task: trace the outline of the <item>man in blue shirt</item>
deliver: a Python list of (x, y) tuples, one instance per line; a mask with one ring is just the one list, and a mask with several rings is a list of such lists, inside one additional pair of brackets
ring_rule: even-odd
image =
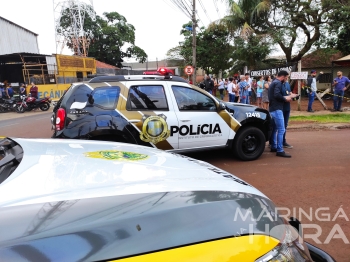
[(344, 92), (347, 88), (350, 83), (350, 80), (346, 77), (343, 76), (341, 71), (338, 71), (337, 74), (337, 78), (335, 78), (333, 82), (332, 87), (334, 87), (334, 98), (333, 96), (334, 102), (334, 107), (332, 111), (333, 112), (338, 111), (342, 111), (341, 109)]
[(278, 75), (270, 85), (268, 90), (269, 104), (269, 109), (273, 122), (273, 128), (271, 140), (272, 144), (271, 145), (271, 152), (276, 152), (276, 156), (289, 158), (292, 156), (285, 153), (283, 149), (283, 137), (285, 133), (285, 125), (283, 113), (284, 104), (289, 102), (298, 95), (291, 93), (286, 96), (283, 92), (283, 84), (286, 80), (287, 76), (289, 75), (287, 71), (281, 70)]

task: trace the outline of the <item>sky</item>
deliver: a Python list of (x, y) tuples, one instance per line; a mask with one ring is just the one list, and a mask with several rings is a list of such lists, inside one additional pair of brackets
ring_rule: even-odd
[[(173, 47), (177, 46), (182, 39), (180, 32), (182, 25), (188, 22), (189, 18), (173, 4), (171, 0), (93, 0), (94, 8), (98, 15), (102, 15), (105, 12), (110, 12), (115, 11), (126, 17), (127, 21), (135, 27), (136, 45), (145, 50), (148, 55), (149, 61), (160, 60), (165, 58), (168, 50)], [(1, 0), (0, 16), (1, 16), (38, 34), (39, 49), (41, 54), (51, 54), (56, 53), (54, 22), (53, 0)], [(223, 0), (196, 0), (198, 18), (200, 18), (200, 26), (207, 26), (211, 21), (215, 21), (223, 17), (226, 13), (226, 6)], [(64, 54), (71, 54), (70, 50), (64, 50)], [(215, 2), (218, 7), (218, 12), (215, 6)], [(89, 2), (89, 0), (80, 0), (82, 1)], [(184, 0), (189, 2), (193, 0)], [(128, 62), (127, 58), (124, 62)]]

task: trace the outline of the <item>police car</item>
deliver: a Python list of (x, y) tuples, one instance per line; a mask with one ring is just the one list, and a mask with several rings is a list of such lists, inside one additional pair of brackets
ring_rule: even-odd
[(148, 261), (189, 261), (239, 261), (250, 262), (303, 261), (330, 262), (334, 261), (327, 253), (303, 241), (294, 227), (276, 213), (275, 206), (268, 197), (241, 179), (207, 163), (153, 148), (129, 144), (97, 141), (47, 139), (17, 139), (1, 138), (0, 143), (0, 260), (8, 262), (37, 261), (119, 261), (127, 262)]
[(93, 78), (87, 83), (81, 83), (73, 84), (55, 107), (52, 122), (54, 131), (53, 138), (89, 139), (122, 142), (149, 146), (173, 152), (186, 152), (206, 149), (231, 148), (241, 160), (255, 160), (264, 152), (265, 143), (268, 139), (271, 119), (268, 111), (254, 106), (222, 102), (198, 87), (189, 85), (183, 78), (167, 74), (167, 70), (163, 68), (159, 70), (166, 75), (116, 76), (102, 76)]

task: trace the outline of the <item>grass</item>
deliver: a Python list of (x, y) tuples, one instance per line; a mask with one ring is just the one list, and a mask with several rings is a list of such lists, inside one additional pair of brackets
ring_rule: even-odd
[(330, 114), (326, 115), (321, 115), (301, 116), (292, 116), (290, 117), (290, 121), (311, 121), (321, 123), (350, 123), (350, 114)]

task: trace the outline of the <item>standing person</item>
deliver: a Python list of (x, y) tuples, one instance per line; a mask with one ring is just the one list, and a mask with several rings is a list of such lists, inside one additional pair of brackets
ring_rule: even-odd
[(220, 95), (222, 101), (224, 98), (224, 88), (225, 90), (224, 84), (225, 84), (223, 80), (224, 79), (220, 79), (218, 84), (218, 88)]
[(268, 90), (271, 83), (271, 76), (265, 76), (264, 83), (264, 88), (262, 94), (262, 99), (263, 107), (264, 109), (269, 110), (269, 103)]
[(204, 87), (205, 85), (204, 89), (209, 93), (212, 94), (212, 92), (214, 88), (214, 83), (211, 79), (209, 75), (207, 75), (207, 77), (205, 81), (204, 82)]
[(26, 96), (27, 95), (25, 85), (22, 83), (20, 87), (20, 91), (19, 89), (20, 93), (20, 95), (25, 95)]
[(3, 100), (4, 99), (10, 99), (10, 96), (8, 92), (9, 86), (9, 84), (6, 84), (2, 93)]
[(229, 96), (229, 102), (235, 102), (235, 94), (234, 90), (235, 86), (234, 87), (234, 82), (233, 78), (229, 78), (228, 88), (227, 89)]
[(239, 83), (237, 81), (239, 80), (233, 79), (233, 91), (235, 94), (235, 101), (233, 102), (238, 102), (236, 103), (240, 102), (240, 96)]
[(332, 87), (334, 87), (334, 98), (333, 96), (334, 102), (334, 107), (332, 111), (332, 112), (339, 111), (341, 112), (342, 101), (344, 96), (344, 93), (348, 87), (350, 83), (350, 80), (346, 77), (344, 77), (342, 72), (338, 70), (337, 74), (337, 78), (335, 78), (333, 82)]
[(227, 90), (228, 86), (228, 80), (229, 79), (225, 78), (224, 83), (225, 93), (225, 97), (228, 92)]
[(319, 81), (321, 74), (323, 74), (323, 72), (319, 72), (321, 73), (316, 77), (317, 72), (315, 71), (317, 70), (311, 70), (311, 75), (307, 80), (307, 84), (308, 88), (306, 90), (308, 94), (309, 101), (308, 102), (308, 107), (307, 112), (309, 112), (313, 113), (312, 105), (314, 101), (316, 94), (317, 90), (317, 86), (316, 82)]
[[(286, 133), (288, 125), (290, 114), (291, 108), (290, 103), (286, 102), (283, 106), (283, 113), (285, 128), (285, 132), (283, 136), (283, 146), (284, 148), (288, 148), (290, 149), (294, 147), (287, 143), (286, 138)], [(284, 83), (282, 87), (282, 90), (283, 96), (287, 96), (291, 94), (291, 87), (289, 83), (289, 76), (287, 76)]]
[(32, 87), (31, 85), (30, 91), (31, 97), (33, 97), (37, 99), (38, 99), (38, 88), (34, 83), (34, 82), (31, 83)]
[(251, 87), (252, 91), (251, 92), (251, 97), (250, 104), (255, 103), (256, 103), (257, 99), (257, 84), (256, 79), (252, 79), (252, 83)]
[(14, 94), (14, 91), (11, 84), (8, 84), (7, 92), (10, 99), (11, 98), (12, 98)]
[(240, 103), (245, 104), (249, 104), (249, 97), (248, 99), (249, 94), (248, 87), (249, 89), (249, 84), (245, 80), (245, 76), (241, 76), (241, 80), (238, 85), (240, 98)]
[(291, 93), (290, 95), (284, 96), (283, 91), (283, 84), (287, 76), (289, 75), (287, 71), (282, 70), (278, 74), (277, 78), (272, 82), (268, 89), (269, 107), (270, 114), (272, 118), (273, 122), (273, 129), (271, 139), (272, 144), (271, 145), (271, 152), (276, 152), (276, 156), (289, 158), (292, 156), (285, 153), (283, 149), (283, 138), (285, 131), (285, 126), (283, 112), (284, 103), (289, 102), (298, 95)]
[(264, 79), (262, 75), (257, 83), (257, 106), (259, 107), (263, 107), (262, 104), (262, 95), (264, 88)]
[(247, 73), (245, 75), (244, 81), (246, 81), (248, 85), (247, 89), (248, 93), (247, 99), (246, 103), (249, 104), (251, 103), (252, 91), (252, 78), (251, 80), (250, 75), (251, 74)]

